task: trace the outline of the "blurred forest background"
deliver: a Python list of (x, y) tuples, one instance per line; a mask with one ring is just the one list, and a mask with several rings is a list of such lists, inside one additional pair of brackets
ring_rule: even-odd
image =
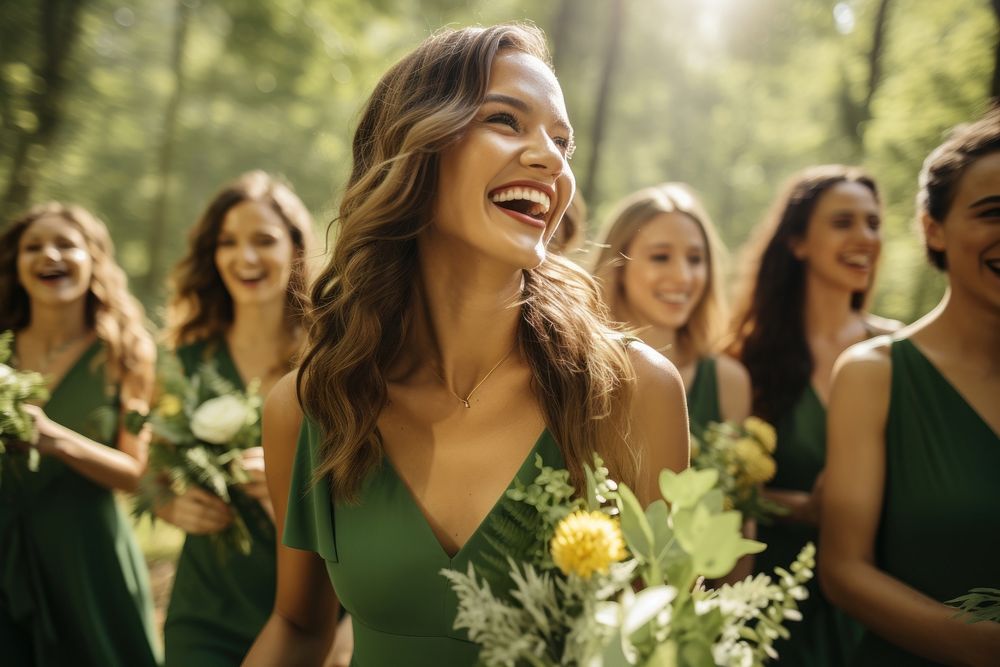
[(187, 229), (216, 188), (244, 171), (257, 167), (286, 176), (323, 226), (332, 218), (350, 166), (350, 140), (359, 109), (381, 72), (429, 33), (442, 26), (530, 19), (547, 31), (580, 147), (572, 164), (591, 211), (590, 238), (617, 197), (664, 180), (686, 180), (701, 192), (729, 248), (738, 249), (787, 175), (809, 163), (856, 162), (870, 169), (882, 185), (887, 215), (883, 261), (873, 310), (908, 322), (933, 305), (943, 289), (941, 279), (926, 267), (912, 220), (916, 176), (923, 158), (950, 126), (975, 117), (998, 90), (998, 0), (550, 0), (7, 0), (0, 4), (0, 206), (4, 220), (35, 202), (57, 199), (81, 203), (108, 221), (133, 288), (157, 319), (168, 269), (183, 250)]

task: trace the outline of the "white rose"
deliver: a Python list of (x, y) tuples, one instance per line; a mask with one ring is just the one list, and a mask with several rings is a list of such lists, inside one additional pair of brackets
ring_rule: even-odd
[(226, 444), (232, 440), (248, 421), (248, 409), (245, 403), (235, 396), (225, 395), (207, 400), (195, 410), (190, 425), (192, 433), (198, 438), (208, 443), (220, 445)]
[(0, 384), (4, 384), (10, 381), (14, 377), (15, 373), (11, 367), (6, 364), (0, 363)]

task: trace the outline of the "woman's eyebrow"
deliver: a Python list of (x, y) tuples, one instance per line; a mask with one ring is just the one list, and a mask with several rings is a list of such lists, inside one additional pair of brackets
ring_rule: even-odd
[[(529, 113), (531, 109), (530, 105), (526, 102), (519, 98), (504, 94), (498, 93), (488, 93), (484, 99), (484, 103), (492, 102), (506, 104), (524, 113)], [(572, 134), (573, 132), (572, 128), (566, 120), (560, 117), (555, 121), (555, 125)]]

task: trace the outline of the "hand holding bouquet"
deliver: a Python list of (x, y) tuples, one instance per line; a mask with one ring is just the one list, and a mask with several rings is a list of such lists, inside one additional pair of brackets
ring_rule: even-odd
[[(148, 420), (152, 433), (148, 472), (136, 497), (134, 515), (153, 514), (154, 508), (184, 494), (191, 485), (215, 495), (233, 509), (233, 520), (222, 532), (214, 534), (222, 555), (228, 545), (247, 555), (251, 547), (251, 538), (247, 523), (254, 501), (242, 493), (239, 487), (252, 481), (251, 475), (243, 466), (244, 453), (260, 444), (260, 413), (261, 401), (254, 383), (244, 393), (220, 375), (212, 363), (204, 363), (193, 376), (187, 378), (177, 358), (166, 354), (158, 372), (159, 392)], [(257, 520), (268, 521), (262, 510), (254, 513)]]
[[(11, 442), (35, 443), (38, 436), (34, 422), (25, 405), (30, 401), (47, 399), (48, 394), (43, 377), (39, 373), (17, 371), (6, 363), (12, 355), (13, 332), (7, 331), (0, 334), (0, 468), (8, 455), (7, 446)], [(28, 451), (28, 468), (36, 471), (38, 463), (38, 451), (31, 447)]]

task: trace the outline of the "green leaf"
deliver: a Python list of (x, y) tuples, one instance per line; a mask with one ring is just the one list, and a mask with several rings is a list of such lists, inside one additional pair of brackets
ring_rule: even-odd
[(643, 663), (643, 667), (678, 667), (678, 653), (676, 641), (667, 640), (656, 648), (647, 660)]
[(659, 484), (662, 495), (670, 505), (676, 508), (694, 507), (716, 484), (718, 480), (718, 473), (715, 469), (699, 470), (689, 468), (678, 474), (668, 469), (664, 469), (660, 475)]
[(711, 578), (717, 578), (725, 575), (733, 568), (739, 558), (749, 553), (757, 553), (765, 547), (760, 543), (744, 539), (740, 532), (742, 521), (741, 515), (737, 512), (724, 512), (713, 515), (704, 505), (698, 505), (693, 512), (676, 513), (675, 518), (675, 529), (677, 538), (683, 547), (691, 556), (696, 573)]
[(618, 489), (617, 503), (619, 508), (622, 531), (628, 545), (633, 554), (643, 562), (651, 562), (654, 557), (653, 550), (654, 539), (652, 530), (638, 500), (627, 486), (623, 484)]

